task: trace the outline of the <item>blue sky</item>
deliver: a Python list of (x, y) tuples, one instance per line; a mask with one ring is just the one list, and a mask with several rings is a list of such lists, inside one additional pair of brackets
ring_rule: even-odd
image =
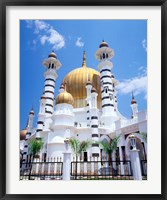
[(62, 67), (57, 71), (58, 75), (58, 78), (56, 82), (55, 95), (57, 95), (62, 79), (72, 70), (81, 66), (82, 62), (83, 52), (85, 49), (87, 57), (87, 66), (98, 70), (97, 66), (98, 62), (95, 58), (95, 52), (98, 48), (103, 38), (115, 52), (115, 55), (112, 60), (113, 65), (112, 72), (119, 83), (117, 88), (118, 92), (118, 109), (125, 117), (130, 118), (132, 114), (130, 104), (132, 91), (134, 92), (135, 98), (137, 100), (139, 111), (147, 108), (147, 20), (21, 20), (20, 23), (20, 129), (25, 129), (29, 112), (33, 105), (35, 113), (34, 127), (36, 124), (39, 107), (39, 100), (43, 92), (44, 80), (43, 74), (45, 70), (42, 64), (43, 60), (48, 57), (49, 53), (54, 50), (58, 58), (62, 64)]

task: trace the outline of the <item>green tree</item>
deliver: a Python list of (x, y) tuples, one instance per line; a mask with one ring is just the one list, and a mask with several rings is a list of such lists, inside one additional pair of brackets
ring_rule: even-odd
[(110, 143), (108, 142), (106, 142), (102, 141), (98, 143), (102, 146), (103, 149), (106, 153), (108, 155), (109, 163), (111, 163), (112, 159), (112, 153), (117, 149), (117, 145), (120, 139), (120, 135), (118, 136), (115, 137), (115, 139), (114, 137)]
[(140, 135), (143, 140), (147, 143), (147, 133), (145, 132), (139, 132), (138, 134)]
[(92, 142), (89, 140), (83, 141), (81, 142), (77, 139), (73, 137), (69, 139), (69, 143), (74, 154), (76, 159), (75, 168), (75, 179), (77, 179), (77, 164), (78, 156), (82, 154), (81, 153), (85, 151), (91, 146)]
[(29, 152), (32, 156), (32, 160), (30, 160), (31, 164), (30, 165), (29, 180), (31, 179), (31, 175), (32, 167), (33, 164), (32, 164), (36, 155), (39, 153), (43, 146), (43, 142), (42, 139), (37, 139), (33, 138), (33, 139), (29, 141)]
[(37, 139), (33, 138), (33, 139), (29, 141), (29, 153), (33, 156), (33, 160), (35, 156), (39, 153), (43, 146), (43, 141), (41, 139)]
[(92, 142), (89, 140), (83, 141), (81, 142), (77, 139), (73, 137), (69, 139), (69, 143), (74, 154), (76, 158), (76, 162), (79, 155), (81, 155), (81, 153), (85, 151), (91, 146)]

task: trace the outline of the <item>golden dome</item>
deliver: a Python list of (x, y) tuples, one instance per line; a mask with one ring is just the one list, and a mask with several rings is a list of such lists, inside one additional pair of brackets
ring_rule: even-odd
[(56, 100), (56, 104), (65, 103), (73, 105), (74, 101), (74, 100), (71, 94), (66, 91), (66, 87), (65, 86), (65, 90), (57, 95)]
[(20, 131), (20, 140), (25, 140), (26, 139), (27, 129), (24, 129)]
[(78, 68), (73, 70), (69, 73), (67, 75), (63, 80), (63, 84), (67, 83), (66, 88), (67, 91), (73, 96), (74, 100), (74, 101), (73, 107), (75, 108), (86, 107), (86, 85), (88, 81), (88, 77), (93, 86), (96, 90), (98, 94), (97, 101), (97, 105), (99, 109), (101, 106), (101, 94), (100, 77), (100, 73), (97, 71), (93, 69), (86, 66), (86, 55), (84, 51), (84, 53), (82, 67)]

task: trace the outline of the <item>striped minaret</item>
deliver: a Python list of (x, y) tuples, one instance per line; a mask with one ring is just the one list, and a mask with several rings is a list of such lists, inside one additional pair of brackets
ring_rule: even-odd
[(132, 118), (136, 118), (137, 117), (138, 109), (138, 105), (134, 97), (133, 92), (132, 93), (132, 98), (131, 102), (132, 114)]
[(90, 122), (91, 118), (90, 120), (90, 114), (91, 100), (91, 93), (92, 85), (90, 81), (90, 79), (88, 76), (88, 80), (86, 84), (86, 92), (87, 96), (86, 99), (87, 105), (86, 109), (87, 115), (86, 114), (87, 118), (87, 126), (90, 126)]
[(116, 85), (118, 85), (118, 81), (114, 78), (114, 75), (112, 75), (113, 91), (114, 105), (114, 111), (117, 111), (118, 110), (117, 105), (118, 105), (117, 96), (117, 92), (115, 88)]
[(114, 91), (113, 80), (113, 76), (111, 73), (112, 64), (110, 60), (114, 55), (114, 53), (113, 49), (109, 48), (108, 44), (104, 41), (100, 44), (100, 45), (98, 50), (96, 51), (95, 55), (97, 60), (101, 61), (100, 62), (98, 66), (98, 67), (100, 71), (101, 86), (102, 102), (102, 116), (113, 116), (114, 119), (116, 117), (114, 105)]
[(98, 143), (99, 139), (98, 128), (98, 114), (97, 101), (97, 97), (98, 95), (96, 90), (93, 86), (91, 92), (91, 106), (90, 110), (91, 122), (92, 138), (93, 143), (92, 144), (92, 157), (99, 157), (100, 153), (99, 145)]
[(28, 152), (28, 140), (31, 135), (32, 130), (33, 126), (34, 113), (34, 109), (32, 108), (29, 114), (27, 125), (26, 129), (27, 129), (26, 137), (24, 145), (23, 157), (23, 161), (26, 161), (27, 160)]
[(55, 86), (55, 82), (58, 76), (56, 72), (56, 70), (60, 68), (61, 64), (59, 60), (58, 61), (57, 56), (53, 51), (49, 54), (48, 59), (44, 60), (43, 64), (46, 68), (46, 72), (44, 74), (45, 80), (44, 89), (44, 93), (46, 97), (46, 101), (45, 110), (46, 116), (49, 116), (53, 114), (54, 108), (54, 96)]
[(44, 93), (41, 97), (40, 102), (40, 107), (38, 115), (37, 128), (36, 132), (36, 136), (37, 140), (39, 138), (41, 138), (40, 135), (40, 131), (43, 131), (45, 118), (45, 112), (46, 100), (46, 96)]

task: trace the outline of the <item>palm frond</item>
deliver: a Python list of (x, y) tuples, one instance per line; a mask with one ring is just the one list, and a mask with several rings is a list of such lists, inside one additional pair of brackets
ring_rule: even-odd
[(91, 143), (91, 141), (89, 140), (83, 141), (81, 142), (77, 139), (73, 137), (69, 139), (69, 143), (73, 152), (76, 156), (80, 155), (83, 151), (85, 151), (90, 147)]
[(79, 149), (80, 143), (81, 142), (77, 139), (73, 137), (69, 139), (69, 143), (74, 154), (77, 155), (78, 155), (79, 150), (80, 148)]
[(89, 148), (92, 143), (91, 141), (87, 140), (86, 141), (82, 141), (80, 144), (79, 154), (80, 154), (84, 151), (85, 151)]
[(34, 138), (35, 139), (30, 140), (29, 143), (29, 153), (33, 155), (34, 156), (39, 153), (43, 146), (43, 142), (40, 138), (40, 140), (38, 140)]
[(140, 134), (142, 139), (147, 143), (147, 133), (145, 132), (141, 132), (137, 133)]
[(102, 146), (102, 147), (104, 151), (108, 154), (112, 153), (111, 152), (111, 147), (110, 143), (106, 142), (102, 142), (104, 141), (98, 143)]
[(117, 148), (118, 143), (120, 139), (120, 136), (122, 135), (119, 135), (114, 138), (113, 139), (111, 143), (111, 148), (112, 152), (116, 150)]

